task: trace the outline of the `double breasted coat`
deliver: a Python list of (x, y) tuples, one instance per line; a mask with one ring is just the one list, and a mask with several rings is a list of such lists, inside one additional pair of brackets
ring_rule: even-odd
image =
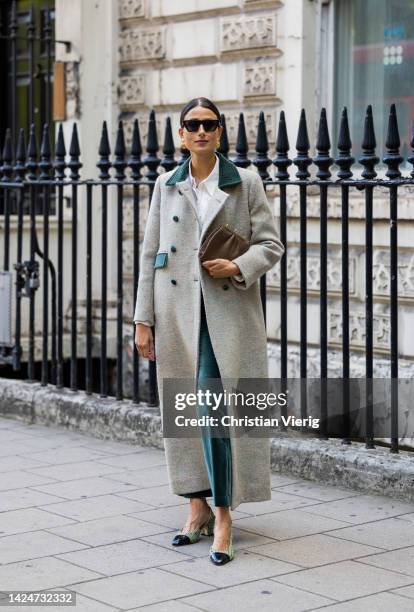
[[(195, 378), (198, 370), (201, 288), (203, 293), (208, 328), (221, 378), (268, 378), (267, 338), (260, 295), (259, 278), (279, 261), (284, 251), (261, 179), (256, 172), (238, 167), (218, 152), (219, 158), (219, 181), (202, 227), (198, 221), (197, 205), (187, 178), (190, 158), (174, 170), (161, 174), (156, 180), (151, 200), (142, 248), (134, 321), (155, 325), (155, 349), (161, 414), (174, 408), (163, 403), (163, 378)], [(232, 467), (232, 485), (231, 510), (244, 502), (262, 501), (271, 499), (270, 472), (270, 440), (266, 438), (231, 437)], [(201, 438), (163, 438), (171, 493), (180, 494), (208, 489), (210, 485), (204, 458)], [(225, 222), (251, 242), (248, 251), (233, 260), (239, 267), (244, 280), (239, 282), (233, 278), (212, 278), (199, 261), (198, 250), (206, 233)]]

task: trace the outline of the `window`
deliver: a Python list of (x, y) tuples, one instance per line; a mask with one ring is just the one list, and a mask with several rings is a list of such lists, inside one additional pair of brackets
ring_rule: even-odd
[[(348, 107), (352, 140), (356, 157), (360, 155), (365, 112), (368, 104), (372, 104), (377, 142), (377, 154), (381, 159), (385, 150), (385, 139), (390, 103), (396, 103), (400, 132), (402, 156), (406, 157), (410, 150), (409, 144), (412, 136), (412, 121), (414, 117), (414, 0), (336, 0), (334, 5), (335, 15), (335, 64), (334, 117), (338, 119), (344, 105)], [(336, 145), (339, 125), (333, 125)]]

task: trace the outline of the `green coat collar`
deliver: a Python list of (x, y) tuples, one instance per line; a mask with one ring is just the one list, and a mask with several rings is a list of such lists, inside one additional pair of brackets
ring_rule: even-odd
[[(243, 181), (242, 180), (235, 164), (226, 158), (223, 154), (218, 151), (215, 151), (219, 158), (219, 174), (218, 187), (221, 188), (224, 186), (237, 184)], [(188, 176), (189, 170), (189, 164), (191, 159), (190, 155), (183, 164), (177, 167), (165, 184), (168, 185), (175, 185), (177, 182), (185, 180)]]

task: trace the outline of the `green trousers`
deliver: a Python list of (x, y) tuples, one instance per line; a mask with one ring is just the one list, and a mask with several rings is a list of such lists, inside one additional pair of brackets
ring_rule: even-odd
[[(182, 494), (186, 498), (213, 496), (214, 506), (231, 506), (231, 485), (232, 467), (231, 446), (229, 437), (214, 437), (209, 435), (208, 427), (202, 429), (203, 450), (210, 483), (210, 489), (190, 493)], [(199, 344), (199, 362), (197, 382), (197, 388), (205, 391), (208, 387), (206, 379), (211, 378), (217, 379), (218, 388), (214, 387), (213, 392), (223, 391), (220, 380), (220, 373), (211, 342), (207, 324), (203, 297), (202, 293), (201, 298), (201, 318)], [(225, 407), (223, 401), (216, 410), (212, 411), (211, 408), (202, 404), (197, 406), (198, 415), (208, 414), (218, 418), (225, 413)]]

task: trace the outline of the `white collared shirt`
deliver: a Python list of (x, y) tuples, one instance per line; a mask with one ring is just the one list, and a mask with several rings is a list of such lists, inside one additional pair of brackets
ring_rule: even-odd
[(210, 174), (204, 179), (197, 184), (196, 181), (191, 172), (191, 160), (189, 166), (188, 180), (192, 188), (197, 204), (197, 209), (202, 228), (209, 205), (215, 190), (218, 185), (219, 173), (219, 158), (215, 154), (216, 162)]
[[(210, 174), (204, 179), (197, 184), (191, 172), (191, 159), (189, 163), (189, 167), (188, 180), (191, 186), (196, 199), (199, 218), (201, 223), (201, 227), (203, 226), (207, 211), (214, 193), (218, 186), (219, 174), (219, 158), (215, 154), (216, 162)], [(242, 274), (237, 274), (232, 277), (239, 282), (243, 282), (244, 280)]]

